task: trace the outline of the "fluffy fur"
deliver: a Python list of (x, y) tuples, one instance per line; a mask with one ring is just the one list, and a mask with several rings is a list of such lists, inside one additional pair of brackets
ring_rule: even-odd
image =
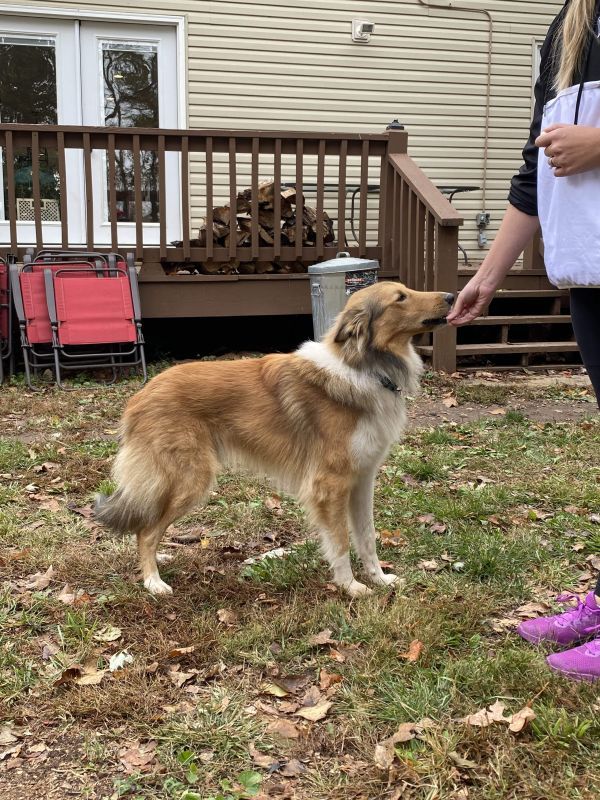
[(373, 584), (392, 584), (397, 576), (383, 573), (376, 554), (373, 515), (373, 489), (377, 470), (392, 445), (401, 435), (405, 425), (405, 396), (417, 391), (422, 365), (411, 344), (412, 337), (443, 323), (453, 298), (447, 294), (414, 292), (397, 283), (381, 282), (353, 294), (322, 343), (308, 342), (291, 355), (275, 354), (254, 360), (191, 363), (173, 367), (160, 374), (130, 400), (122, 419), (121, 444), (113, 467), (117, 489), (111, 497), (98, 497), (96, 519), (115, 530), (136, 533), (145, 587), (155, 595), (172, 591), (160, 577), (156, 561), (156, 550), (167, 527), (202, 501), (213, 487), (218, 470), (224, 466), (243, 467), (271, 477), (277, 486), (299, 498), (320, 534), (324, 553), (333, 571), (333, 580), (353, 597), (371, 591), (353, 576), (348, 552), (351, 539), (367, 579)]

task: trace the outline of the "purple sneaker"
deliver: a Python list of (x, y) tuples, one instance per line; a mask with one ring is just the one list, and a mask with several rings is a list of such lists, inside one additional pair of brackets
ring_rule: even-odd
[(521, 623), (516, 630), (519, 635), (528, 641), (537, 644), (545, 642), (563, 645), (571, 645), (600, 631), (600, 609), (597, 604), (594, 593), (590, 592), (583, 603), (575, 594), (561, 594), (557, 599), (560, 603), (565, 603), (573, 599), (577, 600), (577, 605), (560, 614), (528, 620)]
[(559, 653), (555, 653), (547, 657), (547, 662), (552, 669), (574, 680), (581, 681), (594, 681), (600, 679), (600, 637), (579, 646)]

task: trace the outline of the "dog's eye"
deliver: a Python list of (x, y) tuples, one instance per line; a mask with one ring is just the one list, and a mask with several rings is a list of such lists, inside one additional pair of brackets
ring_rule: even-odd
[(407, 295), (404, 294), (400, 294), (397, 299), (398, 302), (402, 302), (406, 300), (407, 299)]

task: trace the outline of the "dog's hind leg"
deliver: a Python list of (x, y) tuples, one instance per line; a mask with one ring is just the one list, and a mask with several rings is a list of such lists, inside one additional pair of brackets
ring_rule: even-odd
[(385, 574), (382, 569), (376, 551), (376, 533), (373, 518), (373, 498), (375, 479), (375, 473), (364, 473), (359, 478), (352, 490), (350, 498), (350, 505), (352, 540), (355, 551), (361, 561), (366, 575), (371, 582), (377, 585), (391, 585), (400, 579), (393, 573)]
[(167, 507), (162, 517), (155, 525), (149, 526), (137, 533), (138, 552), (144, 585), (152, 594), (156, 595), (172, 593), (172, 589), (160, 576), (157, 563), (157, 550), (161, 540), (168, 526), (187, 513), (193, 508), (201, 503), (208, 493), (213, 483), (216, 469), (216, 459), (210, 458), (204, 468), (194, 465), (185, 476), (180, 476), (180, 484), (171, 496)]
[(306, 504), (313, 522), (315, 523), (320, 533), (323, 552), (333, 572), (333, 582), (353, 598), (371, 593), (369, 588), (354, 578), (351, 567), (349, 547), (349, 511), (350, 487), (342, 477), (329, 475), (317, 476), (313, 479), (311, 493)]

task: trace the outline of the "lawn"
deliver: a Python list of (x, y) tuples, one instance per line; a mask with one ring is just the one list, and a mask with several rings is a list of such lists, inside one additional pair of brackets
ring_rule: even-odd
[(155, 600), (139, 584), (133, 543), (96, 527), (88, 511), (94, 492), (107, 485), (120, 412), (137, 385), (132, 381), (113, 388), (32, 394), (16, 383), (0, 389), (0, 697), (0, 797), (7, 800), (127, 798), (133, 800), (238, 800), (242, 798), (468, 800), (597, 798), (600, 788), (600, 688), (563, 681), (546, 668), (543, 651), (523, 642), (513, 631), (520, 620), (552, 608), (559, 591), (587, 592), (600, 565), (599, 464), (600, 423), (588, 388), (555, 379), (534, 387), (520, 382), (430, 378), (414, 408), (415, 424), (381, 469), (375, 496), (380, 559), (406, 579), (402, 587), (351, 602), (334, 588), (297, 505), (252, 479), (226, 473), (208, 504), (172, 528), (162, 550), (172, 559), (161, 567), (176, 594)]

